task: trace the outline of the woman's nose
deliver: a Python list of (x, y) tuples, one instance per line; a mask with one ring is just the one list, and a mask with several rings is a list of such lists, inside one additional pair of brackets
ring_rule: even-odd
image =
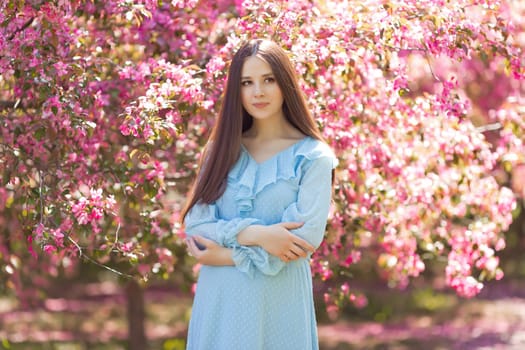
[(264, 95), (262, 87), (260, 84), (255, 84), (254, 88), (254, 92), (255, 96), (260, 96)]

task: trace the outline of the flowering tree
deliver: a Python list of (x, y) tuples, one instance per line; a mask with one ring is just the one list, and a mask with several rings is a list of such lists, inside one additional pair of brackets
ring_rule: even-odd
[[(328, 234), (311, 265), (316, 276), (326, 283), (325, 298), (331, 310), (346, 300), (362, 303), (345, 276), (360, 267), (361, 255), (374, 260), (382, 276), (393, 286), (404, 287), (432, 261), (444, 256), (446, 281), (460, 296), (476, 296), (485, 280), (503, 277), (496, 252), (505, 247), (504, 232), (509, 228), (517, 196), (490, 174), (501, 163), (510, 171), (524, 161), (524, 99), (520, 83), (525, 74), (523, 22), (524, 8), (519, 1), (465, 0), (450, 2), (436, 0), (406, 1), (219, 1), (215, 3), (194, 0), (154, 1), (66, 1), (8, 0), (0, 4), (0, 165), (3, 175), (0, 187), (0, 252), (2, 284), (29, 298), (27, 284), (42, 286), (46, 278), (36, 279), (36, 268), (51, 274), (72, 268), (79, 257), (112, 268), (114, 263), (129, 262), (129, 268), (118, 272), (144, 279), (157, 275), (167, 278), (174, 270), (187, 273), (177, 216), (198, 158), (219, 107), (228, 61), (242, 40), (255, 36), (271, 37), (289, 50), (310, 105), (326, 137), (340, 159)], [(469, 90), (487, 72), (507, 89), (485, 94), (501, 101), (481, 108), (484, 96)], [(492, 145), (483, 134), (490, 128), (500, 133)]]

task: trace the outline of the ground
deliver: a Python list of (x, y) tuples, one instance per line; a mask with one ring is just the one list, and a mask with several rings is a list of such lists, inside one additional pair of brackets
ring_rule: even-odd
[[(507, 282), (490, 285), (478, 298), (467, 300), (458, 298), (450, 294), (438, 294), (423, 292), (419, 299), (400, 299), (390, 310), (390, 316), (383, 320), (373, 320), (369, 317), (353, 317), (347, 314), (337, 321), (323, 321), (318, 325), (322, 350), (361, 349), (390, 349), (394, 350), (419, 349), (467, 350), (472, 349), (499, 349), (518, 350), (525, 349), (525, 289), (521, 284)], [(5, 297), (0, 299), (0, 348), (17, 350), (22, 349), (76, 350), (93, 349), (125, 349), (126, 326), (124, 289), (111, 282), (104, 282), (67, 289), (67, 297), (48, 298), (41, 307), (22, 311), (14, 299)], [(191, 296), (173, 290), (165, 286), (146, 289), (147, 322), (146, 326), (152, 349), (172, 350), (183, 349)], [(414, 301), (426, 304), (426, 309), (401, 304)], [(383, 297), (394, 298), (394, 292), (387, 292)]]

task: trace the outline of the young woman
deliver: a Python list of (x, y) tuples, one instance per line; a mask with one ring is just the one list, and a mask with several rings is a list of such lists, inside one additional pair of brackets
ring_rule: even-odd
[(301, 350), (318, 349), (318, 342), (309, 259), (310, 255), (321, 242), (324, 234), (331, 198), (332, 177), (336, 162), (333, 152), (324, 142), (313, 118), (308, 110), (294, 73), (294, 69), (285, 51), (272, 41), (252, 40), (243, 45), (232, 58), (222, 109), (214, 127), (200, 164), (199, 173), (182, 214), (185, 225), (189, 252), (203, 265), (200, 270), (189, 328), (187, 350)]

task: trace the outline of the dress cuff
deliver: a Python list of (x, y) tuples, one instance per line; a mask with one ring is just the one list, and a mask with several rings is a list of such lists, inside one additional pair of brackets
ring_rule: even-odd
[(232, 258), (237, 269), (247, 274), (251, 278), (253, 278), (255, 268), (249, 257), (249, 252), (246, 247), (240, 246), (233, 247)]
[(217, 230), (221, 235), (220, 240), (218, 243), (226, 247), (233, 247), (238, 245), (237, 238), (238, 233), (243, 230), (247, 227), (256, 224), (261, 224), (260, 220), (253, 218), (245, 218), (236, 220), (226, 221), (223, 227), (219, 227)]
[(260, 247), (256, 246), (240, 246), (238, 245), (233, 247), (232, 259), (236, 267), (241, 271), (246, 273), (249, 277), (253, 277), (256, 272), (256, 270), (263, 274), (271, 276), (275, 275), (280, 272), (285, 265), (285, 263), (278, 258), (270, 254)]

